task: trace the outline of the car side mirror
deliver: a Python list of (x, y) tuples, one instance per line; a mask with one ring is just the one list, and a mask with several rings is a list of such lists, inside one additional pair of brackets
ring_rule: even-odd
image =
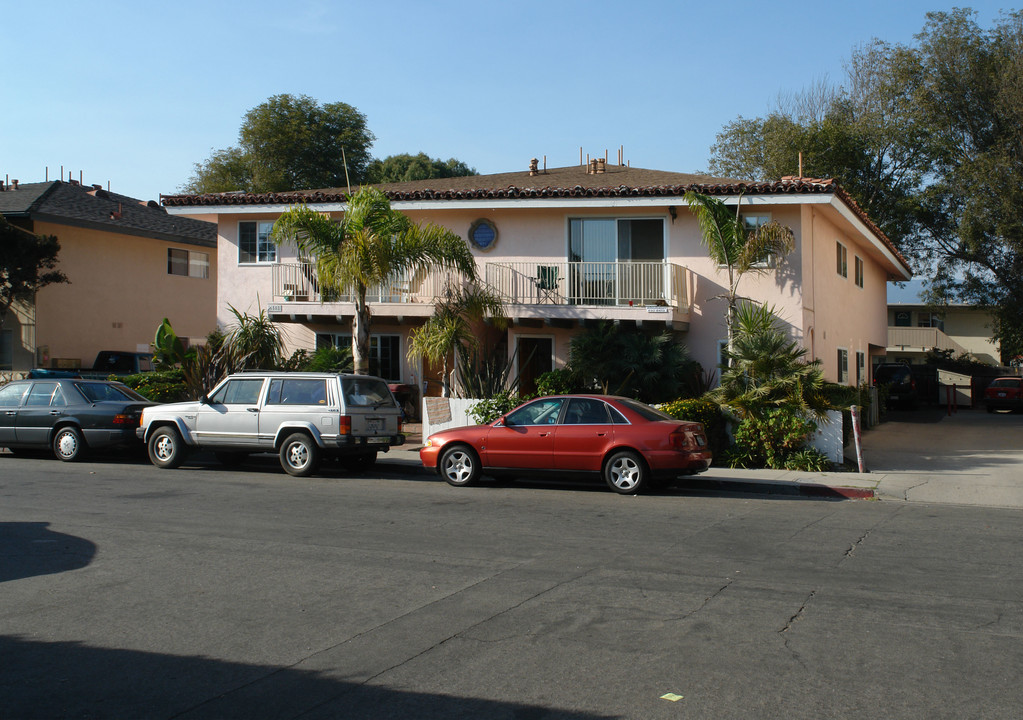
[(204, 393), (204, 394), (199, 397), (197, 401), (201, 404), (206, 405), (212, 404), (207, 394)]

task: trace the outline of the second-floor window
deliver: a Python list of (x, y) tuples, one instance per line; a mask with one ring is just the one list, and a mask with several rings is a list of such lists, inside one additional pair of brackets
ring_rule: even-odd
[(863, 288), (864, 286), (864, 261), (859, 256), (855, 256), (855, 282), (858, 287)]
[(848, 278), (847, 247), (840, 242), (836, 242), (836, 259), (837, 263), (836, 268), (838, 274), (843, 277)]
[(917, 326), (935, 328), (942, 330), (944, 329), (944, 323), (943, 318), (940, 314), (931, 312), (919, 312), (917, 315)]
[(246, 221), (239, 223), (239, 251), (238, 260), (239, 264), (272, 263), (276, 261), (276, 246), (269, 237), (273, 224), (272, 222), (262, 222)]

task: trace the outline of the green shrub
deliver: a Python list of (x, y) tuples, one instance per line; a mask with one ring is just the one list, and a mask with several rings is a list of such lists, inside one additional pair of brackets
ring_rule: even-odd
[(817, 430), (814, 422), (799, 416), (790, 410), (779, 408), (746, 417), (735, 430), (735, 451), (750, 463), (743, 467), (764, 467), (778, 469), (784, 468), (786, 459), (795, 452), (802, 450), (810, 437)]
[(117, 379), (143, 396), (154, 402), (175, 402), (189, 400), (184, 373), (180, 368), (167, 370), (149, 372), (121, 377)]
[(708, 440), (708, 445), (715, 458), (726, 451), (729, 446), (726, 429), (726, 420), (722, 413), (719, 405), (709, 400), (698, 398), (693, 399), (680, 399), (658, 406), (662, 411), (680, 420), (699, 422), (703, 424)]
[(557, 369), (543, 373), (536, 378), (537, 393), (539, 396), (550, 395), (562, 395), (571, 393), (576, 390), (577, 384), (574, 379), (571, 371), (566, 369)]
[(832, 464), (828, 457), (818, 450), (814, 448), (804, 448), (793, 453), (787, 457), (784, 463), (785, 469), (806, 472), (824, 472), (832, 469)]
[(469, 411), (469, 415), (474, 419), (477, 424), (486, 424), (494, 420), (535, 396), (531, 395), (521, 395), (506, 391), (490, 398), (481, 400)]

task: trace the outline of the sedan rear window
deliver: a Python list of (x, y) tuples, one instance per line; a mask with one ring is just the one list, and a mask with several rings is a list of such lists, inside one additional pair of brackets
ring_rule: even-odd
[(145, 398), (130, 390), (127, 386), (102, 383), (79, 382), (74, 385), (89, 402), (118, 401), (122, 402), (126, 400), (148, 402)]
[(624, 398), (618, 398), (618, 401), (628, 408), (639, 415), (644, 419), (650, 421), (661, 421), (666, 420), (673, 421), (677, 421), (677, 419), (657, 409), (638, 401)]

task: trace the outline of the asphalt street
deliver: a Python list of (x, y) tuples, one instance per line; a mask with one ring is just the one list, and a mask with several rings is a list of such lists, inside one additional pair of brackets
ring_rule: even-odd
[(637, 497), (618, 497), (599, 484), (506, 483), (459, 489), (385, 459), (373, 472), (351, 477), (339, 470), (306, 480), (287, 477), (272, 458), (260, 458), (232, 471), (208, 461), (172, 472), (116, 459), (74, 464), (0, 454), (0, 718), (999, 718), (1018, 717), (1023, 703), (1023, 553), (1019, 553), (1022, 510), (884, 500), (841, 500), (680, 489)]

